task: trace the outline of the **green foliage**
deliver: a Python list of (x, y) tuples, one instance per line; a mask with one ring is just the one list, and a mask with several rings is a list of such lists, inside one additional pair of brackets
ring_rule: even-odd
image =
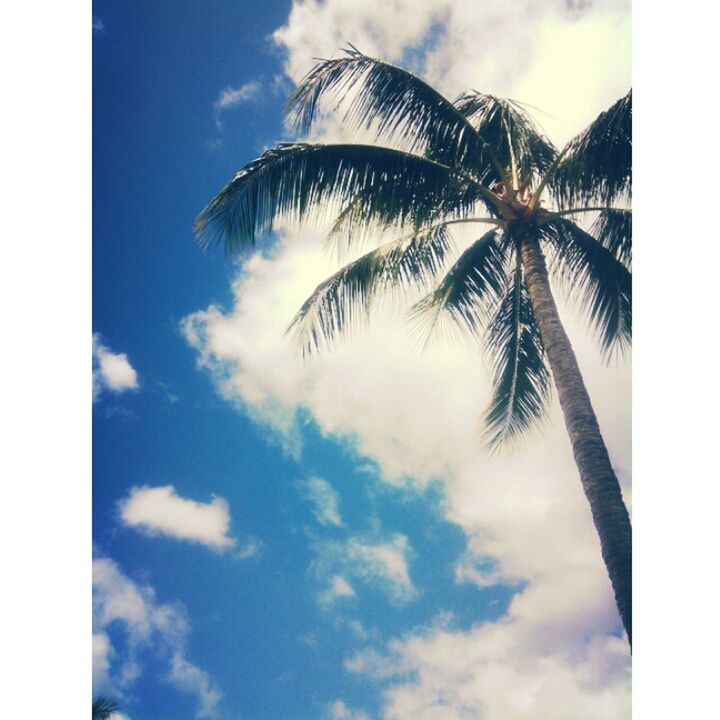
[(604, 210), (600, 212), (591, 229), (590, 233), (621, 262), (629, 269), (632, 262), (632, 214), (631, 210), (613, 208)]
[(100, 695), (92, 702), (92, 720), (109, 720), (113, 713), (119, 712), (119, 707), (116, 702), (104, 696)]
[[(287, 224), (329, 217), (328, 243), (341, 255), (390, 232), (400, 238), (369, 250), (319, 285), (297, 313), (289, 330), (303, 355), (311, 354), (366, 321), (374, 301), (385, 292), (398, 292), (406, 299), (414, 286), (426, 295), (412, 307), (411, 321), (426, 339), (442, 326), (484, 338), (493, 363), (493, 396), (486, 418), (488, 440), (493, 447), (519, 435), (542, 416), (550, 393), (550, 373), (522, 270), (520, 246), (530, 236), (552, 252), (555, 279), (586, 310), (606, 354), (628, 347), (631, 337), (631, 212), (619, 206), (631, 193), (631, 92), (602, 114), (559, 153), (519, 103), (472, 91), (463, 93), (453, 104), (409, 71), (369, 57), (351, 46), (341, 58), (320, 61), (298, 86), (286, 105), (289, 117), (301, 134), (309, 132), (322, 109), (336, 111), (348, 130), (374, 133), (375, 138), (391, 145), (294, 143), (280, 145), (241, 169), (200, 214), (194, 229), (203, 248), (220, 241), (230, 253), (253, 247), (257, 239)], [(483, 221), (494, 226), (451, 262), (455, 251), (449, 225)], [(567, 218), (599, 203), (599, 214), (589, 233)], [(539, 200), (546, 189), (558, 208), (543, 208)]]
[(540, 134), (534, 123), (519, 103), (472, 91), (461, 95), (454, 103), (457, 108), (471, 123), (486, 142), (493, 153), (503, 167), (510, 167), (513, 156), (518, 164), (518, 171), (521, 176), (529, 177), (533, 170), (543, 173), (548, 170), (556, 156), (557, 152), (552, 144)]
[(386, 244), (364, 255), (350, 263), (319, 285), (297, 313), (289, 329), (303, 354), (307, 355), (325, 345), (365, 319), (369, 313), (372, 301), (381, 292), (393, 287), (406, 288), (430, 285), (440, 272), (453, 245), (445, 223), (436, 227)]
[(557, 254), (559, 274), (570, 296), (577, 301), (586, 312), (599, 334), (602, 348), (608, 356), (615, 350), (624, 351), (631, 343), (632, 309), (632, 281), (630, 271), (616, 258), (615, 254), (571, 221), (561, 218), (547, 224), (544, 229), (547, 237), (554, 246)]
[(487, 438), (491, 449), (523, 433), (534, 422), (540, 419), (544, 414), (550, 391), (550, 375), (541, 338), (524, 281), (519, 255), (516, 256), (516, 267), (502, 300), (486, 331), (486, 344), (493, 357), (493, 397), (485, 418)]
[(552, 187), (561, 205), (566, 207), (598, 200), (609, 206), (615, 201), (631, 194), (632, 166), (632, 90), (606, 111), (602, 112), (594, 122), (569, 142), (564, 151), (564, 157), (552, 180)]
[(485, 177), (490, 170), (489, 159), (483, 153), (483, 141), (473, 129), (466, 117), (438, 92), (408, 71), (388, 63), (370, 58), (351, 46), (342, 58), (322, 60), (301, 82), (285, 106), (291, 121), (300, 133), (307, 133), (318, 114), (319, 101), (324, 96), (335, 97), (335, 110), (345, 109), (342, 118), (343, 124), (350, 130), (374, 129), (377, 139), (401, 142), (411, 153), (425, 153), (436, 161), (462, 169), (478, 177)]
[(249, 164), (237, 174), (203, 210), (195, 224), (196, 235), (203, 248), (223, 239), (228, 252), (236, 252), (254, 244), (256, 239), (271, 232), (279, 222), (297, 222), (306, 220), (309, 214), (341, 204), (352, 204), (352, 219), (355, 224), (378, 228), (406, 224), (419, 227), (436, 219), (440, 207), (453, 216), (466, 216), (469, 209), (462, 204), (470, 201), (465, 194), (449, 196), (448, 188), (457, 187), (458, 180), (448, 166), (399, 150), (369, 145), (344, 144), (332, 145), (298, 143), (278, 146)]
[(498, 300), (504, 280), (504, 262), (507, 251), (506, 244), (499, 242), (498, 230), (490, 230), (463, 252), (434, 290), (413, 307), (412, 320), (423, 336), (426, 342), (444, 316), (449, 318), (460, 328), (477, 335), (480, 331), (489, 311)]

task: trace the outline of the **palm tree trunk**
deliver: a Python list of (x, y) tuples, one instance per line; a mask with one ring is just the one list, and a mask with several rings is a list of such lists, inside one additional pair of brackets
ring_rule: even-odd
[(593, 520), (600, 538), (602, 554), (613, 588), (616, 602), (624, 628), (632, 646), (632, 539), (630, 519), (622, 495), (570, 342), (562, 326), (550, 287), (546, 265), (537, 239), (525, 235), (521, 242), (520, 250), (527, 287), (549, 361), (583, 488), (590, 504)]

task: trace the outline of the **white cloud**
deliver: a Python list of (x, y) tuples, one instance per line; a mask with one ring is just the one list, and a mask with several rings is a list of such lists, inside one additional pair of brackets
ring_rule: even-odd
[(331, 588), (332, 592), (335, 597), (350, 597), (356, 595), (352, 587), (344, 577), (340, 576), (334, 576)]
[[(298, 453), (303, 411), (311, 414), (325, 435), (352, 436), (359, 452), (377, 462), (385, 481), (402, 485), (410, 477), (419, 487), (440, 478), (445, 488), (444, 516), (464, 530), (468, 547), (456, 566), (456, 580), (484, 586), (502, 581), (517, 583), (518, 590), (508, 610), (499, 620), (459, 631), (436, 628), (393, 641), (383, 655), (359, 654), (347, 668), (386, 677), (384, 720), (465, 718), (547, 720), (558, 717), (621, 718), (629, 716), (629, 658), (627, 644), (616, 637), (620, 626), (587, 503), (582, 491), (557, 401), (543, 429), (507, 452), (490, 457), (480, 444), (482, 414), (489, 398), (489, 371), (475, 344), (433, 345), (421, 354), (404, 324), (402, 311), (389, 302), (379, 306), (369, 327), (310, 362), (302, 364), (283, 334), (293, 315), (316, 285), (339, 266), (322, 251), (321, 233), (287, 231), (272, 257), (252, 257), (234, 284), (235, 306), (227, 312), (212, 306), (185, 319), (185, 337), (198, 351), (200, 364), (212, 374), (221, 395), (270, 428)], [(286, 71), (296, 80), (311, 67), (313, 57), (333, 56), (348, 40), (370, 54), (399, 62), (411, 47), (420, 47), (435, 22), (441, 41), (428, 45), (414, 65), (448, 96), (470, 87), (529, 102), (550, 114), (537, 116), (554, 141), (561, 144), (629, 89), (629, 4), (619, 1), (583, 5), (574, 10), (560, 0), (474, 3), (469, 0), (367, 1), (295, 2), (287, 25), (274, 35), (287, 54)], [(560, 301), (561, 313), (577, 354), (614, 466), (630, 502), (630, 359), (604, 366), (583, 322)], [(359, 582), (382, 580), (384, 589), (411, 587), (404, 548), (384, 540), (351, 538), (345, 545), (321, 543), (318, 562), (326, 583), (335, 573)], [(338, 129), (331, 123), (318, 129), (333, 138)]]
[(197, 713), (198, 717), (214, 717), (220, 700), (222, 696), (208, 673), (189, 662), (182, 651), (174, 653), (171, 660), (168, 678), (177, 688), (185, 692), (196, 695), (199, 701), (199, 705)]
[[(106, 692), (116, 697), (129, 692), (143, 670), (139, 650), (151, 651), (167, 665), (167, 674), (163, 679), (179, 690), (196, 696), (198, 703), (197, 717), (212, 717), (216, 715), (221, 693), (207, 672), (194, 665), (187, 659), (185, 644), (190, 628), (184, 615), (177, 606), (157, 603), (154, 590), (147, 585), (141, 586), (126, 576), (111, 558), (98, 558), (93, 561), (93, 684), (95, 693)], [(110, 643), (110, 633), (122, 636), (114, 647)]]
[[(512, 96), (542, 111), (536, 116), (543, 127), (557, 143), (563, 143), (578, 131), (594, 120), (598, 112), (626, 93), (632, 84), (629, 61), (631, 44), (631, 18), (625, 3), (607, 4), (607, 12), (591, 12), (573, 22), (569, 22), (561, 16), (550, 16), (539, 22), (535, 36), (535, 50), (532, 65), (513, 83)], [(579, 93), (571, 88), (582, 88)]]
[(219, 111), (229, 109), (254, 99), (258, 96), (261, 90), (260, 82), (255, 81), (250, 81), (237, 88), (228, 87), (223, 90), (214, 104), (214, 108)]
[(356, 580), (385, 595), (392, 603), (405, 604), (417, 598), (418, 592), (410, 577), (407, 557), (412, 551), (406, 536), (398, 533), (382, 539), (374, 533), (370, 536), (353, 536), (343, 541), (327, 540), (316, 541), (314, 549), (316, 556), (313, 565), (316, 576), (328, 588), (319, 595), (320, 604), (329, 605), (340, 598), (353, 596), (356, 592), (347, 579)]
[(329, 587), (321, 594), (319, 599), (322, 604), (327, 606), (342, 598), (348, 598), (356, 596), (353, 588), (346, 578), (340, 575), (336, 575), (332, 577)]
[(338, 527), (342, 526), (343, 522), (339, 509), (339, 495), (328, 481), (316, 476), (312, 476), (307, 482), (302, 484), (301, 486), (306, 498), (312, 503), (313, 509), (313, 513), (320, 524), (324, 526), (332, 525)]
[[(469, 570), (483, 571), (486, 583), (504, 579), (526, 583), (523, 603), (537, 598), (536, 616), (524, 607), (524, 633), (515, 621), (505, 630), (519, 647), (528, 635), (556, 634), (569, 646), (586, 645), (617, 631), (618, 621), (588, 507), (579, 482), (561, 415), (555, 402), (543, 432), (536, 431), (523, 444), (501, 455), (489, 456), (480, 444), (482, 413), (488, 399), (488, 376), (475, 345), (435, 345), (420, 354), (399, 312), (390, 306), (379, 309), (370, 327), (310, 362), (302, 363), (284, 338), (284, 329), (306, 296), (332, 268), (332, 263), (307, 234), (289, 236), (272, 259), (253, 257), (234, 286), (236, 305), (227, 314), (213, 307), (187, 318), (185, 333), (199, 351), (199, 362), (212, 373), (221, 395), (248, 408), (252, 416), (282, 435), (300, 436), (301, 408), (310, 411), (324, 434), (354, 436), (359, 453), (374, 458), (388, 482), (401, 483), (410, 475), (419, 486), (442, 477), (446, 491), (445, 516), (462, 527), (468, 538), (467, 554), (460, 560), (467, 570), (458, 579), (473, 580)], [(563, 314), (626, 496), (630, 471), (629, 366), (626, 362), (604, 368), (582, 324), (563, 308)], [(375, 583), (375, 587), (407, 601), (413, 595), (412, 585), (405, 582), (401, 558), (368, 549), (379, 542), (362, 539), (343, 545), (326, 544), (319, 555), (333, 559), (323, 571), (324, 579), (340, 573), (350, 578)], [(527, 708), (527, 720), (544, 717), (542, 705)], [(514, 653), (499, 668), (513, 676)], [(590, 583), (595, 595), (584, 599), (583, 586)], [(449, 638), (462, 645), (465, 637), (460, 633)], [(551, 613), (561, 605), (572, 612)]]
[(403, 48), (419, 43), (434, 21), (440, 18), (447, 10), (448, 2), (434, 2), (426, 0), (397, 0), (388, 3), (380, 0), (358, 3), (351, 0), (335, 0), (330, 2), (309, 1), (294, 2), (287, 25), (277, 30), (273, 36), (277, 44), (288, 51), (286, 72), (296, 82), (313, 66), (315, 58), (332, 57), (350, 41), (368, 54), (393, 60), (399, 59)]
[(338, 699), (328, 705), (326, 709), (326, 716), (328, 720), (371, 720), (365, 712), (352, 709), (346, 705), (344, 701)]
[(92, 637), (92, 682), (94, 687), (99, 687), (107, 683), (109, 676), (113, 650), (110, 640), (106, 633), (102, 632), (95, 632)]
[[(313, 66), (315, 58), (334, 57), (349, 41), (371, 56), (403, 63), (410, 49), (426, 48), (412, 66), (451, 99), (464, 90), (476, 89), (528, 102), (546, 112), (540, 118), (547, 131), (557, 142), (563, 142), (624, 93), (630, 87), (630, 3), (623, 0), (571, 4), (563, 0), (517, 0), (509, 4), (503, 0), (485, 0), (480, 8), (474, 0), (369, 0), (360, 4), (350, 0), (306, 1), (294, 2), (287, 24), (273, 33), (274, 40), (287, 54), (285, 72), (296, 82)], [(436, 34), (436, 42), (428, 42), (430, 29)]]
[(221, 550), (233, 546), (236, 540), (228, 535), (230, 524), (230, 516), (227, 502), (223, 498), (215, 497), (207, 504), (179, 496), (172, 485), (156, 487), (135, 487), (131, 489), (130, 496), (119, 503), (120, 515), (123, 522), (127, 525), (141, 530), (151, 535), (160, 535), (200, 543), (217, 550)]
[(399, 602), (407, 602), (414, 599), (418, 593), (410, 578), (406, 556), (410, 548), (406, 537), (401, 534), (395, 534), (389, 542), (372, 544), (362, 542), (357, 539), (351, 539), (347, 547), (347, 557), (352, 566), (355, 574), (372, 582), (380, 582), (385, 588), (391, 598)]
[(97, 399), (105, 389), (115, 393), (119, 393), (131, 390), (136, 390), (139, 386), (137, 373), (130, 363), (125, 353), (114, 353), (102, 343), (100, 336), (96, 334), (93, 337), (93, 398)]
[(578, 652), (569, 653), (557, 648), (552, 652), (538, 653), (532, 646), (532, 629), (521, 622), (506, 619), (502, 622), (481, 625), (467, 632), (454, 632), (438, 629), (392, 642), (386, 655), (369, 652), (360, 654), (345, 663), (349, 671), (387, 680), (394, 680), (385, 693), (383, 715), (386, 720), (462, 720), (480, 717), (513, 720), (544, 717), (548, 720), (576, 717), (600, 720), (629, 718), (630, 665), (625, 642), (610, 636), (594, 636)]

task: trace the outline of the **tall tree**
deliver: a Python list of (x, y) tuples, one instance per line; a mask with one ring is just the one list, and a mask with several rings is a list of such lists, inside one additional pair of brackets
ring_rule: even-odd
[[(546, 411), (553, 382), (557, 390), (583, 488), (589, 503), (622, 622), (631, 642), (631, 526), (626, 506), (570, 343), (560, 320), (549, 279), (547, 256), (556, 287), (581, 303), (598, 333), (605, 357), (629, 347), (631, 334), (631, 91), (559, 151), (539, 130), (521, 104), (471, 90), (451, 102), (412, 73), (349, 48), (341, 58), (321, 61), (303, 80), (287, 102), (287, 113), (300, 133), (309, 133), (325, 98), (332, 99), (345, 127), (373, 137), (370, 144), (283, 143), (241, 169), (201, 212), (194, 229), (202, 247), (221, 241), (230, 253), (254, 246), (255, 241), (288, 221), (301, 222), (311, 215), (333, 217), (330, 239), (338, 246), (356, 246), (369, 236), (395, 234), (396, 238), (367, 252), (321, 283), (299, 310), (290, 328), (303, 354), (312, 353), (366, 318), (379, 293), (420, 287), (426, 294), (413, 306), (411, 318), (426, 334), (445, 322), (483, 338), (493, 360), (493, 396), (485, 417), (489, 445), (495, 447), (527, 431)], [(456, 225), (486, 225), (486, 230), (458, 256), (451, 230)], [(589, 232), (574, 222), (590, 213), (596, 218)]]

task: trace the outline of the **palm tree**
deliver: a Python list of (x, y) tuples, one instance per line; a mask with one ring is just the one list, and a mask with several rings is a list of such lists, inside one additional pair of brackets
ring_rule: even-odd
[[(232, 253), (254, 246), (256, 240), (284, 223), (322, 217), (334, 218), (328, 238), (339, 248), (357, 245), (373, 233), (395, 233), (397, 238), (365, 253), (320, 284), (300, 309), (289, 328), (304, 354), (312, 353), (366, 319), (375, 298), (383, 292), (421, 288), (425, 295), (412, 307), (411, 318), (426, 334), (438, 327), (455, 327), (483, 337), (493, 363), (493, 396), (486, 415), (487, 439), (492, 448), (521, 434), (544, 415), (554, 382), (624, 628), (631, 643), (631, 526), (626, 506), (570, 343), (562, 326), (551, 288), (546, 257), (557, 288), (583, 304), (607, 357), (628, 348), (631, 334), (631, 91), (559, 151), (541, 133), (521, 104), (471, 90), (451, 102), (409, 71), (366, 56), (351, 46), (341, 58), (321, 61), (301, 82), (286, 104), (289, 117), (301, 133), (308, 133), (320, 112), (321, 100), (332, 98), (345, 126), (386, 144), (283, 143), (241, 169), (203, 210), (195, 223), (196, 238), (204, 249), (218, 240)], [(486, 225), (486, 230), (450, 264), (455, 249), (451, 226)], [(572, 219), (591, 217), (596, 218), (589, 232)]]
[(92, 720), (110, 720), (110, 719), (114, 713), (118, 712), (119, 708), (115, 701), (100, 694), (92, 703)]

